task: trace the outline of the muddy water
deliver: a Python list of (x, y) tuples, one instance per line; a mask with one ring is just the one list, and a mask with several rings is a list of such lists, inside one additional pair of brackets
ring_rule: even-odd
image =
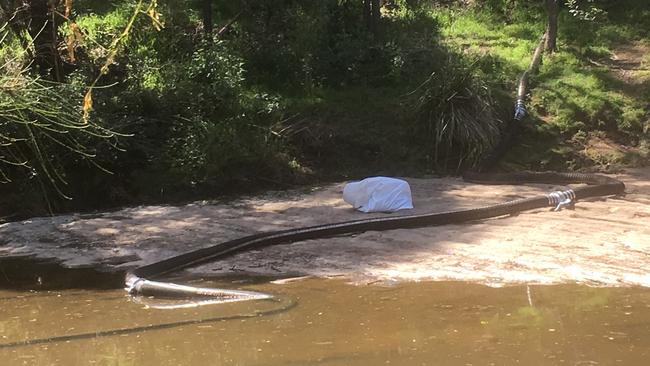
[[(271, 292), (280, 296), (278, 300), (231, 304), (172, 310), (151, 309), (129, 300), (121, 290), (70, 290), (46, 292), (0, 291), (0, 342), (14, 346), (0, 348), (0, 365), (397, 365), (647, 365), (650, 361), (650, 290), (639, 288), (591, 288), (577, 285), (492, 288), (473, 284), (438, 282), (403, 283), (392, 286), (372, 285), (354, 286), (339, 280), (308, 279), (284, 284), (238, 284), (243, 288)], [(20, 346), (23, 340), (93, 333), (103, 334), (118, 329), (120, 334)], [(154, 327), (148, 331), (130, 332), (132, 327)], [(184, 323), (178, 326), (160, 327), (171, 323)]]

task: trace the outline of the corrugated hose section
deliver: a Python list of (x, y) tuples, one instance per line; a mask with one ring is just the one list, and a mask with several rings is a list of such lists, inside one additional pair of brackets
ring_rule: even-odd
[(412, 228), (459, 223), (511, 214), (522, 211), (551, 206), (558, 210), (583, 198), (623, 194), (626, 186), (620, 181), (610, 177), (595, 174), (544, 172), (519, 172), (495, 174), (468, 173), (463, 177), (466, 181), (484, 184), (514, 184), (531, 183), (558, 184), (587, 184), (573, 188), (538, 196), (470, 209), (444, 212), (382, 217), (357, 220), (284, 230), (260, 233), (224, 242), (176, 256), (137, 268), (126, 274), (126, 289), (133, 295), (172, 297), (218, 297), (226, 302), (268, 298), (270, 295), (248, 291), (200, 288), (149, 280), (175, 271), (232, 255), (247, 250), (280, 244), (366, 231), (381, 231), (402, 228)]

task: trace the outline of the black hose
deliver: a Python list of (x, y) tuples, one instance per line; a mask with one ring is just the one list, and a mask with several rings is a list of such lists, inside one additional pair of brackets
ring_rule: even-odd
[(196, 250), (137, 268), (127, 273), (126, 280), (127, 290), (132, 294), (143, 294), (159, 296), (180, 296), (190, 297), (198, 294), (210, 296), (221, 296), (230, 301), (262, 298), (268, 295), (249, 292), (239, 293), (227, 290), (186, 287), (187, 291), (181, 289), (178, 285), (148, 280), (171, 272), (231, 255), (246, 250), (280, 244), (366, 231), (381, 231), (402, 228), (413, 228), (466, 222), (511, 214), (522, 211), (549, 206), (560, 206), (576, 200), (592, 197), (622, 194), (625, 188), (623, 183), (613, 178), (594, 174), (546, 172), (521, 172), (517, 173), (487, 174), (469, 173), (464, 176), (464, 180), (486, 184), (506, 184), (539, 183), (559, 184), (582, 183), (588, 185), (529, 198), (515, 200), (478, 208), (443, 212), (373, 218), (262, 233), (223, 242), (213, 246)]

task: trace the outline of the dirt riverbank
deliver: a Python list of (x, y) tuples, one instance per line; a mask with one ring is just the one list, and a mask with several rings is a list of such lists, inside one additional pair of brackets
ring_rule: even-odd
[[(366, 233), (275, 246), (240, 254), (192, 269), (196, 274), (261, 274), (281, 277), (302, 275), (341, 276), (360, 282), (416, 280), (461, 280), (496, 285), (519, 283), (552, 283), (575, 282), (607, 286), (630, 285), (650, 286), (650, 191), (650, 169), (632, 169), (616, 175), (627, 184), (627, 195), (578, 202), (574, 209), (555, 212), (545, 209), (529, 211), (516, 215), (457, 225)], [(125, 269), (256, 232), (328, 223), (370, 217), (353, 210), (341, 200), (342, 182), (308, 191), (275, 192), (225, 203), (198, 202), (182, 206), (145, 206), (89, 215), (66, 215), (0, 224), (0, 257), (28, 256), (58, 260), (66, 267), (95, 267), (110, 271)], [(415, 212), (443, 211), (481, 206), (547, 192), (554, 188), (548, 185), (489, 186), (466, 183), (457, 178), (407, 179), (413, 190)]]

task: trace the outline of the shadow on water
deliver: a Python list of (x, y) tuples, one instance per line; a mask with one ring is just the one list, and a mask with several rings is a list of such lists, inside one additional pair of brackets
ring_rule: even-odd
[(66, 268), (54, 260), (45, 260), (26, 257), (6, 257), (0, 259), (0, 288), (6, 289), (27, 291), (28, 290), (41, 291), (67, 289), (115, 289), (123, 287), (124, 277), (124, 272), (102, 272), (90, 267), (78, 268)]

